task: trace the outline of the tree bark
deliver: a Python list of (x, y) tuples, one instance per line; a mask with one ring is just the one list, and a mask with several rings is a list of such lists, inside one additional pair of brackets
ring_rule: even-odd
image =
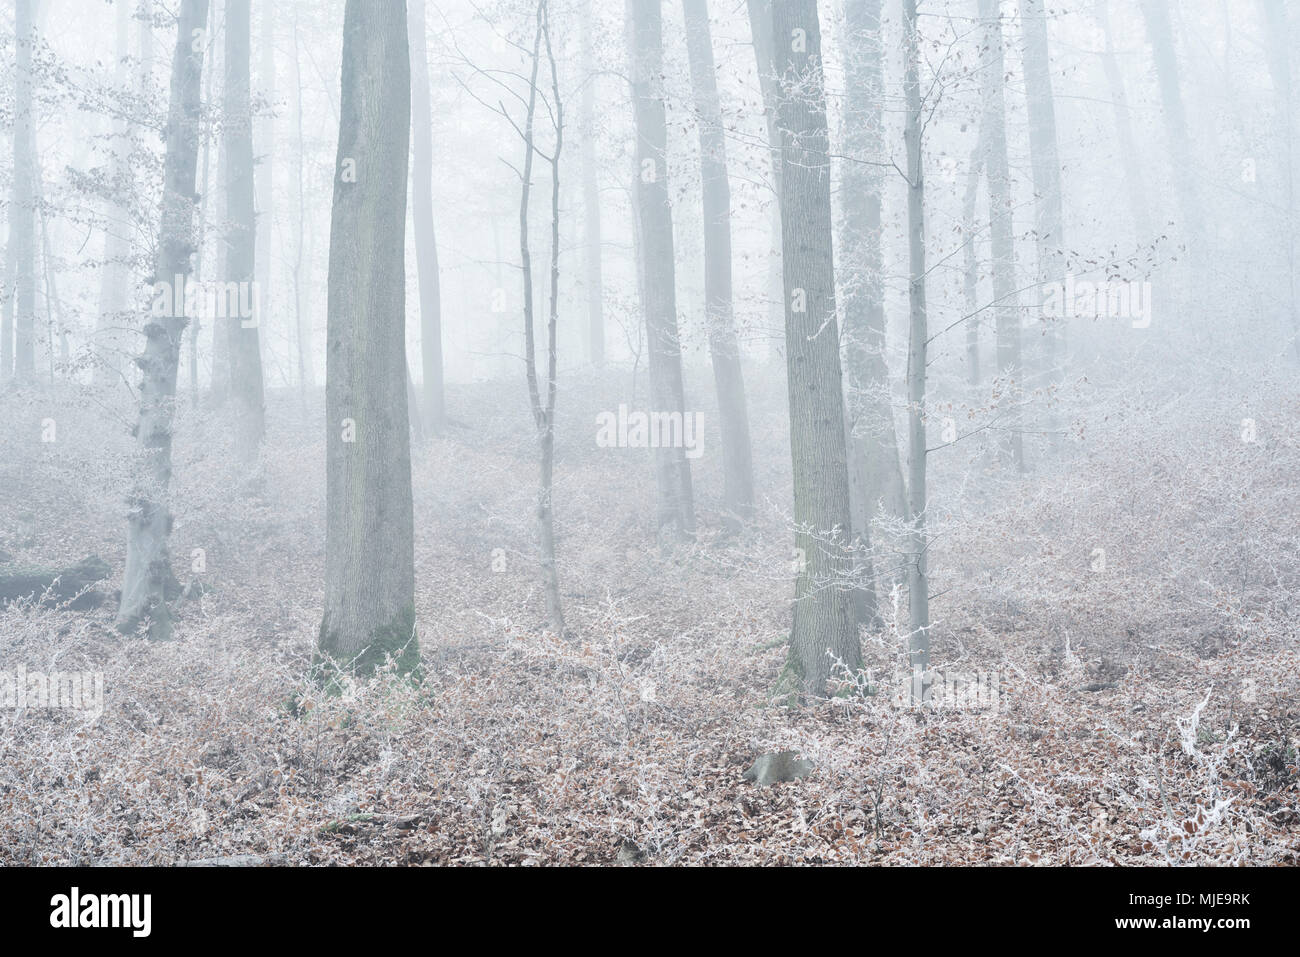
[(603, 305), (602, 241), (599, 180), (597, 162), (596, 88), (598, 78), (594, 58), (592, 36), (592, 0), (584, 0), (581, 17), (580, 37), (583, 83), (581, 103), (583, 137), (581, 148), (584, 224), (585, 273), (588, 320), (588, 358), (592, 364), (599, 367), (605, 362), (605, 337)]
[(255, 303), (251, 317), (239, 312), (222, 320), (229, 344), (231, 394), (234, 401), (235, 453), (244, 464), (256, 460), (265, 428), (264, 389), (258, 330), (262, 319), (261, 296), (254, 294), (258, 278), (254, 274), (256, 251), (255, 193), (250, 84), (251, 0), (226, 0), (225, 27), (224, 141), (227, 160), (225, 172), (225, 289), (239, 288), (239, 301)]
[[(653, 412), (665, 413), (684, 423), (685, 405), (675, 290), (674, 243), (666, 157), (667, 135), (666, 112), (662, 89), (663, 75), (661, 0), (628, 0), (628, 13), (632, 26), (631, 73), (637, 160), (636, 202), (639, 214), (647, 345)], [(658, 495), (658, 524), (660, 533), (676, 540), (692, 538), (695, 531), (692, 479), (685, 448), (679, 443), (653, 449)]]
[(928, 696), (930, 652), (929, 586), (928, 579), (926, 387), (928, 332), (922, 139), (923, 125), (916, 0), (903, 0), (905, 39), (904, 61), (905, 127), (908, 191), (909, 291), (909, 348), (907, 377), (909, 438), (909, 483), (911, 528), (908, 562), (909, 613), (909, 661), (914, 699), (925, 700)]
[[(141, 371), (139, 419), (135, 431), (138, 454), (137, 472), (128, 517), (128, 536), (121, 598), (116, 623), (120, 630), (133, 631), (147, 615), (151, 620), (150, 637), (167, 638), (171, 629), (166, 600), (175, 585), (168, 544), (171, 527), (170, 490), (174, 410), (181, 341), (188, 319), (173, 308), (155, 311), (144, 327), (144, 352), (137, 361)], [(183, 286), (190, 273), (196, 198), (195, 185), (200, 124), (200, 89), (204, 44), (202, 37), (208, 6), (207, 0), (182, 0), (172, 67), (158, 248), (154, 276), (156, 282)]]
[(986, 31), (981, 64), (983, 109), (981, 119), (985, 140), (992, 243), (992, 265), (998, 372), (1002, 382), (998, 407), (999, 427), (1002, 437), (998, 444), (1000, 458), (1018, 471), (1024, 471), (1023, 439), (1021, 434), (1019, 405), (1022, 397), (1024, 372), (1022, 362), (1012, 212), (1011, 188), (1005, 127), (1005, 76), (1003, 39), (998, 0), (979, 0), (979, 14)]
[(824, 695), (835, 657), (854, 670), (861, 662), (857, 616), (844, 548), (852, 534), (840, 350), (834, 283), (829, 144), (820, 27), (815, 0), (789, 0), (772, 5), (774, 63), (783, 83), (778, 112), (782, 139), (781, 205), (787, 367), (798, 567), (788, 668), (810, 695)]
[(699, 129), (704, 230), (705, 292), (708, 336), (719, 409), (724, 473), (725, 503), (733, 525), (746, 520), (753, 512), (753, 477), (751, 439), (742, 365), (734, 317), (732, 281), (731, 205), (725, 136), (712, 47), (707, 0), (683, 0), (688, 56)]
[[(1027, 104), (1032, 178), (1035, 192), (1035, 234), (1040, 302), (1049, 284), (1064, 284), (1065, 276), (1061, 173), (1050, 71), (1050, 59), (1045, 6), (1043, 0), (1020, 0), (1023, 46), (1023, 63)], [(1064, 316), (1048, 317), (1040, 311), (1044, 323), (1039, 381), (1051, 394), (1059, 384), (1067, 331)], [(1059, 452), (1060, 440), (1052, 408), (1056, 398), (1049, 394), (1046, 421), (1051, 449)]]
[(34, 138), (32, 54), (36, 36), (34, 0), (15, 0), (15, 20), (16, 74), (14, 100), (12, 199), (10, 205), (10, 243), (15, 260), (14, 290), (15, 340), (13, 374), (19, 381), (31, 381), (35, 375), (35, 303), (36, 281), (35, 224), (35, 142)]
[(413, 145), (412, 196), (420, 306), (423, 389), (422, 417), (425, 427), (432, 433), (441, 432), (445, 421), (444, 375), (441, 335), (441, 309), (439, 267), (433, 213), (432, 179), (433, 175), (431, 105), (425, 22), (425, 0), (409, 0), (409, 22), (412, 92), (411, 96)]
[(844, 25), (845, 95), (845, 160), (842, 173), (843, 219), (840, 247), (842, 255), (840, 278), (843, 299), (846, 394), (846, 414), (853, 439), (849, 452), (855, 497), (853, 519), (855, 531), (864, 534), (879, 503), (891, 516), (904, 517), (907, 511), (886, 356), (886, 324), (883, 299), (881, 232), (881, 208), (883, 145), (883, 56), (880, 0), (846, 0)]
[(327, 443), (325, 608), (318, 641), (318, 653), (359, 674), (370, 674), (391, 652), (402, 672), (417, 667), (419, 654), (414, 619), (413, 522), (405, 347), (405, 234), (411, 92), (405, 3), (401, 0), (348, 0), (345, 8), (339, 129), (330, 238), (327, 322)]

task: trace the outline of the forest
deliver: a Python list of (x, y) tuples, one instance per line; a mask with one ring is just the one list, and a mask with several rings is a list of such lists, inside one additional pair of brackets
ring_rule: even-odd
[(1296, 211), (1300, 7), (1278, 0), (4, 0), (0, 29), (0, 865), (1300, 865), (1300, 359)]

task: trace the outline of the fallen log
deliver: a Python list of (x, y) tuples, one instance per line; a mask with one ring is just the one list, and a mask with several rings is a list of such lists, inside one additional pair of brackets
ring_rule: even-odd
[(103, 599), (104, 595), (93, 590), (77, 597), (84, 589), (108, 577), (111, 571), (110, 566), (101, 558), (92, 555), (72, 565), (61, 568), (36, 566), (0, 567), (0, 607), (15, 601), (33, 598), (47, 604), (57, 604), (75, 599), (71, 607), (83, 608), (97, 606)]

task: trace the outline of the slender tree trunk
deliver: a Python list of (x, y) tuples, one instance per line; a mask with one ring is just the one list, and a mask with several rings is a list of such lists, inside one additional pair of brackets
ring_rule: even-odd
[(854, 490), (854, 529), (864, 535), (880, 502), (889, 514), (902, 518), (907, 512), (886, 355), (886, 324), (883, 297), (881, 233), (882, 164), (885, 156), (883, 140), (883, 56), (880, 0), (846, 0), (844, 25), (845, 67), (845, 149), (848, 155), (841, 175), (843, 216), (840, 280), (843, 296), (846, 397), (846, 414), (853, 439), (850, 449), (850, 473)]
[[(539, 488), (536, 515), (538, 523), (541, 571), (549, 621), (556, 634), (564, 634), (565, 624), (558, 584), (553, 513), (554, 420), (556, 395), (560, 222), (559, 161), (563, 146), (563, 105), (560, 97), (557, 68), (552, 49), (547, 0), (539, 0), (537, 8), (537, 27), (533, 46), (528, 105), (523, 137), (525, 150), (520, 207), (520, 243), (522, 274), (526, 377), (534, 423), (539, 444)], [(529, 216), (534, 156), (539, 151), (535, 139), (539, 71), (543, 42), (551, 72), (550, 114), (554, 117), (554, 144), (549, 157), (551, 168), (551, 212), (549, 305), (547, 329), (547, 376), (543, 398), (537, 372), (532, 258), (530, 249)]]
[(30, 381), (35, 375), (35, 303), (36, 281), (35, 220), (35, 135), (34, 131), (32, 57), (36, 34), (34, 19), (35, 0), (15, 0), (16, 81), (14, 94), (12, 199), (10, 205), (10, 241), (15, 257), (15, 330), (14, 375), (18, 380)]
[(412, 197), (420, 305), (423, 388), (422, 419), (431, 433), (440, 432), (444, 425), (445, 411), (439, 268), (433, 214), (432, 180), (433, 176), (431, 105), (425, 27), (425, 0), (409, 0), (413, 136)]
[(413, 518), (405, 350), (405, 236), (411, 89), (405, 3), (400, 0), (348, 0), (345, 9), (339, 130), (330, 239), (326, 406), (327, 413), (326, 558), (325, 605), (318, 651), (362, 675), (371, 673), (391, 652), (403, 672), (417, 666), (419, 654), (414, 615)]
[(1147, 189), (1132, 128), (1131, 115), (1127, 99), (1124, 80), (1114, 51), (1108, 11), (1109, 0), (1099, 0), (1095, 8), (1103, 33), (1104, 44), (1102, 62), (1113, 106), (1117, 138), (1138, 244), (1155, 241), (1156, 236), (1147, 196)]
[(299, 40), (298, 8), (295, 7), (293, 36), (295, 92), (294, 111), (296, 176), (295, 233), (293, 275), (299, 392), (304, 394), (307, 387), (315, 387), (309, 301), (311, 285), (304, 273), (310, 270), (310, 261), (305, 252), (306, 237), (305, 222), (305, 176), (303, 122), (303, 92)]
[(853, 582), (848, 579), (844, 548), (852, 534), (840, 350), (834, 283), (829, 144), (820, 27), (815, 0), (787, 0), (773, 5), (774, 61), (784, 87), (779, 103), (779, 122), (782, 135), (781, 203), (787, 367), (798, 565), (788, 667), (810, 695), (822, 695), (835, 657), (854, 670), (861, 662)]
[(978, 291), (979, 275), (978, 252), (976, 244), (977, 231), (975, 218), (980, 179), (983, 172), (986, 150), (984, 125), (980, 123), (977, 143), (971, 155), (963, 201), (962, 227), (964, 268), (963, 273), (963, 288), (966, 313), (966, 353), (967, 381), (973, 392), (981, 385), (980, 344), (980, 308)]
[(280, 287), (273, 274), (273, 242), (276, 154), (274, 108), (276, 93), (275, 60), (275, 11), (278, 0), (261, 0), (261, 21), (259, 82), (261, 86), (262, 111), (255, 133), (256, 159), (256, 264), (254, 270), (258, 285), (259, 332), (258, 343), (264, 352), (270, 349), (272, 325), (276, 325), (277, 309), (283, 309), (276, 295)]
[(1182, 219), (1180, 229), (1187, 247), (1191, 277), (1200, 277), (1205, 263), (1205, 221), (1193, 171), (1193, 153), (1187, 126), (1167, 0), (1139, 0), (1152, 49), (1163, 108), (1163, 116), (1176, 196)]
[(980, 17), (986, 28), (986, 39), (982, 49), (983, 108), (981, 122), (986, 138), (986, 163), (990, 208), (994, 310), (996, 328), (998, 373), (1002, 380), (998, 426), (1003, 437), (999, 443), (999, 456), (1018, 471), (1024, 471), (1023, 439), (1021, 434), (1019, 405), (1022, 399), (1024, 371), (1022, 361), (1012, 213), (1012, 200), (1005, 123), (1005, 80), (1003, 39), (998, 0), (979, 0)]
[(775, 71), (773, 59), (774, 42), (772, 31), (772, 0), (747, 0), (746, 4), (756, 59), (756, 65), (763, 103), (771, 161), (771, 178), (776, 201), (772, 203), (770, 220), (771, 238), (768, 262), (768, 286), (771, 309), (770, 324), (775, 334), (769, 342), (769, 357), (778, 357), (781, 352), (785, 313), (783, 268), (781, 260), (783, 235), (780, 217), (781, 177), (781, 138), (778, 122), (780, 87)]
[[(660, 0), (628, 0), (628, 12), (632, 26), (631, 74), (635, 124), (637, 169), (636, 200), (639, 213), (641, 256), (644, 278), (646, 330), (650, 372), (652, 412), (673, 417), (684, 426), (685, 404), (675, 291), (674, 245), (666, 156), (667, 137), (666, 114), (662, 88), (663, 78), (662, 27)], [(658, 523), (660, 532), (678, 540), (693, 537), (695, 529), (692, 482), (686, 450), (680, 441), (653, 449), (658, 492)]]
[[(151, 618), (151, 637), (164, 638), (170, 636), (170, 617), (165, 603), (176, 581), (171, 569), (168, 543), (171, 526), (170, 495), (173, 419), (181, 341), (187, 321), (183, 310), (155, 308), (144, 328), (144, 351), (138, 362), (142, 371), (139, 420), (135, 430), (138, 452), (137, 474), (129, 510), (126, 561), (116, 626), (125, 631), (132, 630), (147, 616)], [(208, 0), (181, 0), (172, 70), (158, 248), (154, 274), (156, 282), (182, 287), (190, 272), (196, 199), (195, 183), (201, 119), (200, 90), (204, 44), (192, 42), (196, 31), (202, 32), (206, 19)]]
[[(1040, 302), (1049, 284), (1064, 284), (1065, 274), (1061, 173), (1050, 71), (1050, 59), (1045, 6), (1043, 0), (1020, 0), (1023, 41), (1023, 61), (1029, 125), (1029, 139), (1032, 175), (1035, 193), (1035, 234)], [(1043, 312), (1046, 327), (1043, 331), (1040, 383), (1052, 393), (1059, 386), (1067, 332), (1064, 315), (1049, 319)], [(1049, 395), (1046, 421), (1051, 449), (1059, 452), (1060, 440), (1053, 408), (1055, 397)]]
[(909, 661), (914, 699), (924, 700), (929, 695), (930, 633), (928, 578), (926, 388), (928, 332), (925, 279), (926, 271), (922, 138), (924, 118), (919, 73), (919, 47), (916, 0), (903, 0), (905, 37), (904, 86), (906, 116), (905, 130), (908, 188), (909, 297), (909, 348), (907, 377), (909, 438), (909, 483), (911, 523), (908, 569), (909, 605)]
[(251, 0), (226, 0), (225, 25), (224, 143), (227, 157), (225, 187), (225, 274), (227, 299), (232, 288), (238, 288), (240, 304), (256, 304), (248, 316), (243, 308), (223, 320), (229, 344), (231, 391), (235, 409), (236, 454), (245, 464), (256, 459), (265, 428), (264, 389), (259, 340), (262, 313), (254, 273), (256, 254), (255, 190), (250, 87)]
[[(205, 274), (204, 265), (208, 227), (209, 195), (212, 186), (211, 177), (212, 132), (210, 120), (205, 120), (202, 126), (203, 138), (200, 180), (200, 196), (195, 244), (194, 275), (199, 282), (203, 282)], [(198, 352), (201, 329), (201, 318), (196, 316), (191, 318), (188, 339), (188, 366), (192, 408), (197, 409), (200, 401)], [(212, 92), (215, 69), (209, 68), (204, 83), (202, 108), (205, 112), (211, 109), (213, 100)], [(215, 11), (210, 7), (209, 18)]]
[(1259, 0), (1267, 34), (1269, 68), (1277, 101), (1277, 111), (1282, 114), (1279, 133), (1282, 144), (1282, 181), (1284, 185), (1287, 288), (1287, 307), (1296, 358), (1300, 359), (1300, 306), (1297, 302), (1295, 212), (1295, 170), (1294, 157), (1297, 121), (1290, 56), (1291, 43), (1290, 20), (1283, 0)]
[(753, 475), (750, 430), (742, 366), (733, 308), (730, 189), (727, 166), (726, 143), (712, 47), (707, 0), (683, 0), (688, 54), (699, 128), (704, 227), (705, 289), (708, 336), (720, 416), (726, 506), (736, 523), (750, 517), (753, 509)]
[[(113, 155), (110, 167), (111, 197), (105, 208), (106, 223), (100, 279), (99, 310), (95, 339), (95, 356), (94, 382), (100, 389), (117, 385), (122, 377), (124, 356), (130, 343), (126, 333), (131, 276), (128, 262), (131, 246), (127, 209), (116, 198), (128, 195), (133, 187), (127, 121), (120, 117), (114, 121)], [(123, 92), (128, 88), (130, 79), (129, 65), (131, 8), (127, 0), (118, 0), (116, 12), (116, 47), (115, 86)]]
[(602, 242), (597, 152), (598, 134), (596, 118), (596, 94), (598, 77), (594, 58), (592, 36), (592, 0), (584, 0), (581, 15), (580, 37), (583, 81), (581, 104), (583, 138), (580, 150), (583, 182), (584, 237), (587, 309), (588, 313), (588, 358), (593, 365), (602, 366), (605, 360), (605, 336), (603, 306)]

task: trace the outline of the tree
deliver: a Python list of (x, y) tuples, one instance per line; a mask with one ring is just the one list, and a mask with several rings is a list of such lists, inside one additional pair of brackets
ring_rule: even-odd
[(926, 386), (928, 333), (922, 137), (924, 126), (916, 0), (903, 0), (904, 22), (904, 93), (906, 117), (904, 133), (907, 157), (907, 193), (909, 265), (909, 345), (907, 378), (909, 451), (909, 489), (911, 521), (908, 562), (909, 616), (909, 659), (914, 697), (923, 700), (928, 696), (929, 644), (929, 585), (928, 580)]
[[(14, 256), (14, 323), (16, 339), (13, 356), (13, 375), (20, 380), (31, 380), (35, 374), (35, 304), (36, 282), (35, 247), (35, 140), (33, 110), (33, 48), (36, 38), (34, 15), (35, 0), (16, 0), (15, 21), (16, 72), (14, 110), (12, 199), (10, 205), (10, 255)], [(7, 365), (3, 374), (10, 374)]]
[(730, 186), (728, 177), (726, 143), (712, 47), (707, 0), (683, 0), (686, 29), (687, 49), (699, 129), (704, 230), (705, 284), (707, 328), (720, 416), (726, 506), (734, 521), (746, 519), (753, 510), (753, 474), (748, 412), (740, 352), (733, 311), (732, 287)]
[[(102, 388), (115, 384), (122, 378), (123, 357), (128, 346), (123, 334), (127, 316), (131, 278), (128, 260), (132, 250), (126, 210), (121, 202), (111, 198), (107, 203), (99, 297), (99, 310), (95, 341), (97, 360), (94, 373), (95, 383)], [(111, 196), (121, 197), (131, 188), (130, 143), (127, 118), (120, 116), (115, 119), (110, 170)], [(116, 7), (116, 45), (115, 84), (119, 90), (125, 90), (129, 80), (130, 25), (131, 13), (129, 0), (118, 0)]]
[(798, 571), (787, 669), (810, 695), (823, 695), (835, 656), (852, 670), (860, 665), (861, 655), (851, 583), (846, 580), (845, 546), (852, 534), (839, 338), (834, 285), (829, 145), (820, 27), (815, 0), (790, 0), (772, 5), (775, 70), (782, 82), (778, 118), (782, 137), (781, 208), (787, 366)]
[(171, 626), (166, 600), (173, 596), (176, 583), (170, 564), (172, 434), (180, 346), (188, 318), (174, 307), (178, 286), (183, 300), (183, 287), (190, 274), (196, 200), (195, 185), (200, 127), (200, 91), (208, 0), (181, 0), (171, 76), (159, 236), (154, 273), (157, 289), (172, 293), (156, 297), (154, 310), (144, 327), (144, 351), (137, 361), (141, 371), (139, 419), (134, 431), (138, 451), (137, 470), (130, 504), (125, 568), (116, 625), (123, 631), (133, 630), (148, 616), (151, 638), (169, 637)]
[(262, 313), (260, 297), (252, 294), (257, 278), (254, 274), (256, 254), (255, 192), (250, 85), (250, 43), (251, 0), (226, 0), (225, 23), (224, 146), (226, 151), (224, 265), (227, 300), (232, 289), (238, 289), (240, 302), (256, 303), (252, 316), (245, 316), (238, 310), (223, 320), (230, 361), (230, 387), (235, 409), (236, 455), (245, 463), (256, 459), (265, 428), (264, 391), (259, 336)]
[(413, 142), (412, 197), (420, 304), (423, 387), (422, 418), (424, 426), (434, 433), (441, 431), (445, 418), (439, 267), (433, 215), (432, 179), (433, 175), (431, 108), (424, 0), (409, 0), (410, 34), (412, 129)]
[[(1042, 0), (1020, 0), (1023, 41), (1023, 61), (1029, 125), (1029, 140), (1032, 176), (1035, 193), (1035, 236), (1040, 293), (1050, 284), (1062, 284), (1065, 276), (1061, 175), (1051, 77), (1045, 6)], [(1042, 382), (1050, 388), (1060, 381), (1059, 366), (1063, 358), (1065, 336), (1064, 319), (1043, 317), (1048, 324), (1043, 333)], [(1050, 431), (1052, 447), (1059, 448), (1059, 439), (1054, 428)]]
[(588, 358), (593, 365), (601, 366), (605, 359), (605, 340), (603, 298), (602, 241), (599, 180), (597, 166), (596, 88), (597, 84), (592, 35), (592, 0), (584, 0), (581, 15), (580, 38), (583, 83), (580, 107), (583, 136), (580, 149), (583, 181), (584, 245), (586, 293), (588, 312)]
[(846, 0), (844, 21), (845, 73), (845, 159), (842, 176), (841, 284), (844, 316), (846, 416), (852, 440), (849, 451), (854, 529), (865, 534), (876, 505), (882, 501), (890, 514), (901, 517), (906, 514), (905, 492), (894, 423), (886, 351), (886, 326), (882, 282), (881, 211), (883, 132), (883, 57), (880, 0)]
[[(559, 87), (557, 65), (553, 54), (547, 0), (538, 0), (536, 33), (533, 45), (526, 118), (522, 132), (525, 154), (521, 177), (520, 224), (520, 243), (524, 318), (526, 378), (534, 424), (539, 444), (539, 486), (537, 512), (542, 576), (549, 620), (554, 631), (563, 635), (565, 625), (558, 585), (553, 514), (554, 420), (557, 378), (557, 343), (560, 235), (560, 198), (559, 161), (563, 146), (564, 113)], [(547, 345), (546, 396), (542, 397), (537, 375), (532, 257), (530, 247), (529, 220), (534, 155), (541, 155), (551, 165), (551, 226), (549, 266), (550, 270)], [(543, 153), (535, 138), (539, 70), (543, 45), (551, 72), (551, 96), (548, 104), (554, 127), (554, 143), (550, 154)]]
[(414, 621), (413, 516), (405, 354), (405, 233), (411, 91), (405, 2), (401, 0), (347, 0), (344, 17), (339, 139), (336, 156), (330, 238), (327, 320), (327, 440), (325, 604), (317, 651), (361, 675), (370, 674), (391, 652), (403, 672), (417, 667), (419, 654)]
[[(631, 78), (636, 140), (636, 203), (639, 220), (641, 264), (644, 281), (644, 305), (652, 411), (684, 422), (685, 404), (675, 290), (673, 226), (668, 184), (666, 111), (663, 96), (662, 10), (660, 0), (628, 0), (628, 14), (631, 25)], [(691, 472), (683, 443), (663, 443), (653, 450), (658, 494), (658, 525), (661, 533), (678, 540), (694, 536), (695, 524)]]
[(1012, 212), (1011, 188), (1005, 125), (1005, 76), (1003, 38), (998, 0), (979, 0), (979, 15), (987, 33), (982, 48), (981, 77), (983, 108), (981, 118), (981, 133), (986, 149), (986, 166), (990, 209), (992, 272), (998, 374), (1002, 380), (999, 415), (1003, 437), (999, 444), (1000, 457), (1018, 471), (1024, 470), (1023, 438), (1020, 431), (1019, 400), (1023, 380)]
[(1205, 263), (1204, 240), (1204, 218), (1192, 166), (1193, 156), (1183, 101), (1167, 0), (1140, 0), (1140, 5), (1147, 27), (1148, 39), (1151, 44), (1163, 109), (1162, 113), (1176, 196), (1183, 221), (1179, 224), (1188, 251), (1192, 277), (1200, 277)]
[(1114, 49), (1108, 11), (1109, 0), (1101, 0), (1096, 5), (1095, 10), (1103, 35), (1102, 63), (1112, 103), (1118, 143), (1137, 241), (1141, 244), (1155, 240), (1155, 233), (1147, 196), (1147, 191), (1132, 126), (1131, 117), (1123, 78)]

